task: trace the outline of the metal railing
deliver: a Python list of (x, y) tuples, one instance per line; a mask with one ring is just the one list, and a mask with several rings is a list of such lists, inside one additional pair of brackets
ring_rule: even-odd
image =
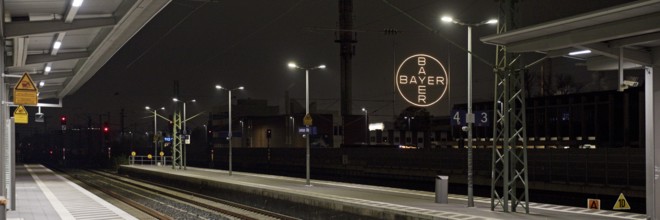
[(164, 166), (171, 165), (172, 157), (170, 156), (161, 156), (153, 157), (149, 158), (149, 156), (129, 156), (128, 161), (129, 159), (129, 165), (153, 165)]

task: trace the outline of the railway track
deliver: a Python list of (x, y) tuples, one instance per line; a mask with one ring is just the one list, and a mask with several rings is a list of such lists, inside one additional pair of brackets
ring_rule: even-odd
[(115, 175), (110, 173), (90, 170), (66, 170), (65, 172), (72, 177), (115, 198), (148, 214), (157, 219), (267, 219), (274, 219), (291, 220), (296, 218), (228, 201), (166, 186), (158, 184), (138, 181)]

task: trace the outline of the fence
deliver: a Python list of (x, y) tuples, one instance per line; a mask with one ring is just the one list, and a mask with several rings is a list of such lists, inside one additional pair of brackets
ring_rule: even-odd
[(128, 161), (129, 159), (129, 165), (153, 165), (164, 166), (171, 165), (172, 160), (171, 156), (160, 156), (156, 157), (142, 156), (129, 156)]

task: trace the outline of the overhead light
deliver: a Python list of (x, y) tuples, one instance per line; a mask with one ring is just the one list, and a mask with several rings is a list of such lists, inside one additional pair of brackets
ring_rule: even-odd
[(453, 22), (453, 18), (448, 16), (444, 16), (440, 18), (442, 19), (441, 20), (444, 22)]
[(326, 65), (321, 65), (319, 66), (318, 67), (318, 68), (323, 69), (327, 68), (326, 67)]
[(51, 66), (46, 66), (44, 70), (46, 73), (50, 72), (51, 70)]
[(215, 88), (218, 89), (222, 89), (222, 86), (218, 85), (216, 85)]
[(573, 56), (575, 55), (588, 54), (592, 52), (589, 50), (580, 50), (582, 51), (578, 51), (570, 52), (569, 55)]
[(291, 68), (297, 68), (298, 67), (295, 63), (291, 62), (289, 64), (288, 62), (288, 67)]
[(244, 90), (244, 87), (242, 86), (241, 86), (236, 89), (243, 90)]
[(84, 0), (73, 0), (72, 5), (74, 7), (80, 7), (82, 5), (83, 1)]
[(145, 107), (146, 110), (150, 110), (151, 108), (148, 106)]
[(39, 84), (39, 88), (41, 88), (45, 85), (45, 81), (40, 81)]
[(491, 19), (487, 21), (486, 24), (494, 24), (498, 23), (498, 20), (496, 19)]
[(179, 99), (175, 97), (176, 98), (171, 99), (175, 102), (178, 102), (179, 100)]
[(54, 50), (55, 49), (59, 49), (61, 46), (61, 42), (60, 41), (56, 41), (53, 45)]

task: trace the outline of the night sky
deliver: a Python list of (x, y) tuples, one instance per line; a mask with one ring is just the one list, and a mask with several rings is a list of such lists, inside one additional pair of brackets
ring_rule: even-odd
[[(327, 69), (310, 72), (310, 96), (321, 111), (339, 111), (339, 45), (335, 43), (338, 20), (338, 0), (271, 0), (221, 1), (213, 2), (174, 0), (137, 34), (90, 80), (76, 92), (64, 99), (64, 108), (46, 110), (53, 122), (61, 114), (68, 115), (71, 125), (86, 125), (88, 115), (98, 124), (98, 115), (110, 113), (112, 126), (118, 126), (120, 109), (125, 108), (127, 129), (149, 130), (152, 121), (144, 109), (145, 105), (168, 108), (168, 114), (172, 112), (173, 82), (178, 79), (180, 86), (180, 97), (184, 99), (197, 99), (197, 104), (188, 106), (189, 115), (204, 110), (217, 112), (219, 106), (227, 103), (227, 91), (217, 91), (213, 86), (219, 84), (226, 87), (246, 86), (245, 91), (235, 93), (236, 98), (266, 99), (270, 105), (279, 105), (283, 114), (285, 90), (304, 105), (304, 71), (287, 69), (287, 63), (293, 61), (302, 66), (327, 65)], [(450, 97), (427, 109), (435, 116), (447, 115), (451, 104), (466, 103), (466, 52), (397, 11), (381, 0), (354, 0), (354, 28), (357, 33), (356, 53), (353, 59), (353, 114), (360, 114), (361, 107), (367, 107), (376, 120), (391, 120), (393, 112), (397, 114), (408, 105), (397, 94), (393, 106), (393, 67), (409, 56), (420, 53), (432, 55), (449, 67), (451, 80)], [(390, 0), (392, 4), (462, 47), (466, 46), (466, 27), (441, 23), (439, 18), (445, 13), (470, 24), (497, 17), (497, 2), (492, 0), (414, 0)], [(627, 2), (619, 0), (535, 0), (521, 2), (522, 27)], [(489, 66), (474, 59), (474, 102), (492, 100), (493, 82), (492, 70)], [(495, 26), (481, 26), (473, 30), (473, 52), (492, 63), (495, 55), (494, 47), (478, 42), (479, 37), (495, 34)], [(557, 69), (572, 74), (581, 74), (587, 71), (582, 67), (577, 67), (568, 61), (561, 61), (569, 67)], [(395, 36), (383, 34), (384, 28), (394, 28), (403, 32)]]

